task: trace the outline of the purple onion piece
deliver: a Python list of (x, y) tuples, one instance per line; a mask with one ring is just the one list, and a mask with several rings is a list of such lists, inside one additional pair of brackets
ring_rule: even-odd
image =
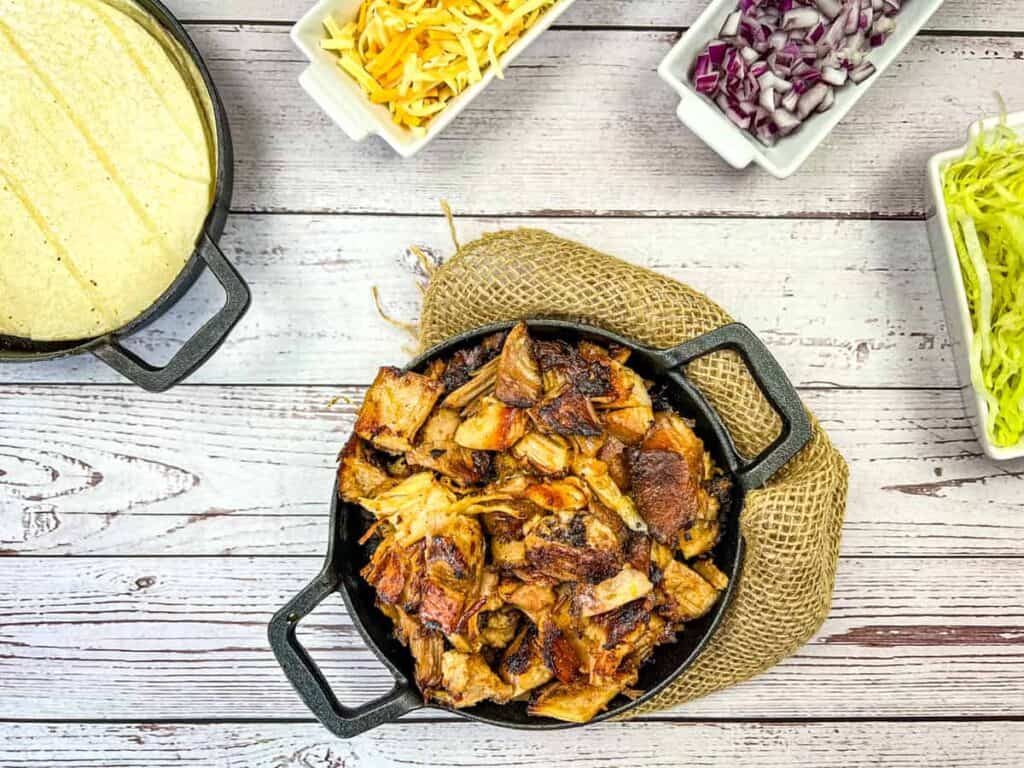
[(821, 16), (818, 11), (812, 8), (804, 7), (799, 7), (785, 13), (782, 20), (782, 28), (787, 31), (791, 31), (801, 29), (807, 29), (815, 26), (820, 22)]
[(830, 20), (835, 19), (840, 13), (842, 9), (842, 4), (837, 0), (816, 0), (816, 5), (818, 9), (824, 16)]
[(797, 104), (796, 114), (802, 119), (806, 119), (822, 102), (825, 98), (829, 90), (829, 85), (822, 83), (817, 83), (801, 96)]
[(737, 35), (739, 28), (742, 14), (738, 11), (737, 11), (730, 14), (726, 19), (721, 29), (720, 34), (723, 37), (732, 37)]
[(848, 73), (846, 69), (828, 66), (824, 66), (821, 71), (821, 78), (827, 83), (834, 86), (843, 86), (848, 78)]
[(719, 41), (713, 41), (707, 48), (706, 53), (710, 58), (713, 65), (720, 66), (723, 62), (727, 52), (730, 48), (729, 44)]
[(875, 66), (870, 62), (864, 62), (851, 71), (848, 78), (853, 82), (857, 84), (861, 83), (876, 72)]
[(773, 111), (773, 120), (776, 126), (783, 135), (787, 134), (799, 127), (802, 120), (786, 108), (781, 108)]
[(836, 98), (834, 89), (830, 89), (820, 105), (815, 109), (816, 113), (822, 113), (831, 109), (835, 102)]
[(810, 29), (805, 36), (805, 39), (810, 43), (818, 44), (824, 36), (826, 31), (826, 27), (823, 21), (818, 21), (820, 22)]

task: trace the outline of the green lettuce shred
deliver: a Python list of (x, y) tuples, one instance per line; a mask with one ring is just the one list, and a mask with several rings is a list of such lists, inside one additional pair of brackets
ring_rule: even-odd
[(970, 350), (972, 383), (988, 404), (986, 431), (995, 445), (1004, 447), (1017, 445), (1024, 436), (1024, 140), (1004, 122), (978, 136), (962, 159), (948, 163), (943, 170), (943, 191), (972, 319), (973, 333)]

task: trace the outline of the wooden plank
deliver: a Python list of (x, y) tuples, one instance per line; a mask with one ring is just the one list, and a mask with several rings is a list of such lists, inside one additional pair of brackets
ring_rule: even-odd
[[(676, 28), (690, 25), (707, 5), (706, 0), (647, 0), (625, 3), (614, 0), (591, 0), (575, 4), (559, 22), (560, 26), (635, 27), (663, 27)], [(287, 23), (300, 18), (311, 6), (310, 0), (249, 0), (230, 2), (219, 0), (172, 0), (168, 4), (180, 19), (194, 21), (230, 21), (251, 22), (268, 21)], [(927, 30), (995, 31), (1024, 30), (1024, 8), (1012, 0), (994, 0), (981, 4), (967, 0), (948, 0), (927, 25)]]
[[(8, 558), (0, 558), (0, 583), (18, 585), (0, 594), (0, 719), (232, 719), (305, 717), (309, 714), (284, 679), (266, 644), (265, 624), (270, 614), (318, 572), (315, 558)], [(798, 654), (756, 680), (677, 710), (674, 714), (694, 718), (872, 718), (1018, 715), (1024, 705), (1024, 572), (1021, 559), (868, 559), (842, 560), (830, 619), (814, 641)], [(367, 650), (335, 598), (300, 626), (301, 636), (344, 702), (355, 703), (383, 693), (392, 686), (384, 669)]]
[(688, 763), (715, 768), (754, 764), (766, 768), (866, 768), (883, 765), (892, 768), (960, 768), (967, 763), (994, 768), (1017, 768), (1024, 757), (1024, 725), (1018, 722), (906, 723), (638, 723), (600, 724), (581, 731), (530, 733), (469, 724), (410, 723), (387, 725), (347, 742), (335, 739), (316, 724), (237, 724), (187, 725), (143, 723), (129, 725), (17, 723), (0, 724), (8, 768), (94, 768), (98, 763), (106, 768), (170, 768), (185, 764), (221, 768), (342, 768), (377, 768), (444, 765), (454, 768), (500, 765), (521, 768), (548, 768), (555, 754), (561, 763), (586, 768), (620, 765), (673, 767)]
[[(160, 397), (121, 387), (100, 388), (0, 387), (0, 551), (23, 554), (237, 555), (256, 554), (321, 554), (324, 546), (335, 455), (349, 433), (364, 390), (360, 388), (286, 388), (188, 387)], [(956, 391), (849, 391), (806, 391), (805, 398), (852, 465), (852, 483), (843, 547), (846, 556), (1024, 555), (1024, 519), (1020, 516), (1024, 462), (996, 467), (981, 457)], [(333, 396), (344, 398), (329, 408)]]
[[(708, 220), (587, 218), (581, 219), (458, 219), (462, 242), (488, 231), (525, 226), (543, 227), (686, 282), (707, 293), (764, 337), (797, 384), (805, 386), (957, 386), (925, 229), (920, 223), (840, 220)], [(418, 317), (420, 295), (408, 265), (417, 263), (406, 248), (415, 243), (443, 258), (453, 252), (447, 225), (442, 218), (363, 216), (246, 215), (231, 217), (223, 246), (253, 287), (254, 300), (250, 312), (216, 356), (191, 381), (207, 383), (369, 383), (379, 363), (407, 360), (408, 336), (379, 319), (370, 292), (376, 284), (387, 312), (409, 323)], [(167, 315), (130, 342), (147, 358), (164, 361), (218, 307), (223, 292), (211, 279), (205, 279)], [(0, 366), (0, 383), (39, 382), (118, 382), (120, 377), (89, 355), (35, 365)]]
[(676, 32), (556, 30), (541, 37), (500, 82), (493, 84), (431, 147), (412, 160), (402, 160), (377, 138), (354, 145), (294, 82), (304, 63), (288, 39), (286, 26), (211, 25), (192, 27), (231, 114), (236, 144), (235, 209), (253, 211), (436, 212), (438, 199), (448, 198), (456, 210), (476, 214), (525, 213), (593, 213), (799, 215), (804, 213), (915, 216), (924, 210), (923, 174), (929, 155), (961, 144), (969, 122), (997, 108), (992, 92), (998, 88), (1009, 105), (1024, 103), (1024, 78), (1018, 77), (1024, 42), (1020, 37), (919, 37), (795, 176), (781, 182), (760, 171), (734, 172), (677, 121), (677, 96), (655, 76), (656, 66), (675, 40)]

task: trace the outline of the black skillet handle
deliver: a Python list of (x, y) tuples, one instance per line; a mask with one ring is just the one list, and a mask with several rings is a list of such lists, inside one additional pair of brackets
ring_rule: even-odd
[(396, 686), (386, 695), (354, 708), (346, 707), (339, 703), (326, 679), (296, 636), (297, 623), (337, 589), (339, 584), (338, 578), (325, 571), (298, 594), (271, 619), (268, 632), (271, 648), (290, 682), (304, 702), (324, 726), (340, 738), (348, 739), (379, 725), (392, 721), (413, 710), (423, 706), (420, 696), (405, 678), (396, 673)]
[(248, 309), (251, 297), (247, 284), (208, 235), (204, 234), (197, 252), (225, 290), (226, 298), (224, 306), (211, 318), (178, 350), (170, 361), (163, 367), (152, 366), (111, 339), (93, 350), (93, 354), (122, 375), (150, 392), (163, 392), (186, 378), (207, 360), (220, 346)]
[(809, 418), (798, 395), (783, 369), (757, 336), (745, 325), (734, 322), (657, 354), (675, 368), (716, 351), (727, 349), (735, 350), (743, 359), (751, 375), (770, 404), (779, 415), (783, 424), (780, 436), (758, 456), (742, 463), (738, 476), (741, 485), (747, 490), (761, 487), (810, 441), (811, 429)]

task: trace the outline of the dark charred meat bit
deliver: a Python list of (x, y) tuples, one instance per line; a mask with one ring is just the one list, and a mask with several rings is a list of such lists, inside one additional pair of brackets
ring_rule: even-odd
[(542, 430), (562, 435), (599, 436), (602, 432), (602, 426), (591, 401), (575, 388), (568, 385), (557, 394), (536, 406), (530, 411), (535, 421)]
[(649, 537), (635, 532), (631, 532), (624, 548), (626, 562), (639, 571), (650, 575), (651, 553), (651, 542)]
[(635, 631), (641, 623), (647, 624), (651, 615), (648, 599), (640, 598), (593, 619), (603, 625), (607, 633), (607, 638), (602, 646), (603, 650), (610, 650), (621, 642), (626, 636)]
[(654, 384), (648, 391), (652, 404), (653, 410), (656, 412), (673, 410), (674, 406), (671, 399), (670, 388), (666, 383), (659, 382)]
[(629, 350), (586, 341), (532, 340), (527, 324), (519, 323), (507, 334), (497, 334), (444, 360), (435, 359), (413, 374), (382, 368), (359, 414), (355, 433), (339, 457), (339, 493), (353, 506), (368, 561), (360, 574), (374, 591), (376, 608), (393, 622), (394, 635), (412, 654), (415, 681), (426, 700), (452, 707), (470, 707), (482, 702), (528, 701), (528, 713), (573, 722), (588, 722), (618, 696), (636, 697), (640, 667), (690, 622), (711, 612), (730, 582), (712, 560), (733, 490), (688, 421), (671, 409), (671, 398), (627, 365)]
[(610, 366), (600, 360), (588, 361), (572, 346), (562, 341), (534, 340), (533, 345), (534, 353), (542, 373), (555, 372), (571, 382), (574, 389), (579, 393), (587, 397), (607, 397), (613, 394)]
[(475, 371), (481, 368), (499, 355), (504, 338), (504, 333), (498, 333), (487, 337), (479, 344), (467, 349), (456, 351), (448, 362), (441, 379), (444, 389), (443, 395), (447, 395), (467, 383)]
[(680, 531), (694, 522), (698, 516), (697, 496), (698, 484), (684, 458), (679, 454), (671, 451), (651, 450), (632, 450), (629, 455), (632, 489), (637, 508), (653, 535), (663, 544), (674, 544)]
[(581, 516), (574, 516), (567, 524), (552, 515), (542, 519), (530, 530), (524, 541), (527, 561), (538, 570), (562, 581), (600, 582), (616, 574), (621, 566), (621, 552), (604, 542), (590, 540), (585, 522)]

